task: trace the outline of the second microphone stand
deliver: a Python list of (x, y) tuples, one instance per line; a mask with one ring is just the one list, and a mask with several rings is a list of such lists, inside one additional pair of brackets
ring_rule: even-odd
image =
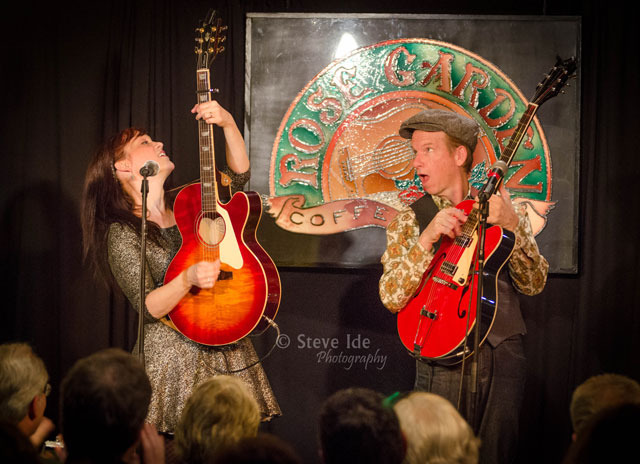
[(145, 269), (146, 255), (147, 217), (147, 199), (149, 187), (148, 180), (148, 174), (145, 170), (143, 173), (143, 178), (141, 186), (142, 200), (141, 231), (140, 280), (140, 297), (139, 308), (138, 331), (138, 350), (137, 354), (144, 368), (145, 365), (144, 346), (144, 322), (145, 300), (145, 292), (146, 288), (145, 281), (146, 274)]

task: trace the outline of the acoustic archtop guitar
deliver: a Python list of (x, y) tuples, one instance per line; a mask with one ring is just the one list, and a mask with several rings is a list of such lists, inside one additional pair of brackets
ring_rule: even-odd
[[(180, 191), (174, 203), (174, 214), (182, 239), (181, 247), (166, 271), (165, 284), (197, 262), (221, 259), (221, 272), (218, 280), (212, 289), (193, 288), (168, 315), (178, 331), (190, 339), (201, 344), (214, 346), (231, 344), (254, 332), (264, 330), (277, 313), (280, 301), (280, 279), (276, 266), (255, 238), (262, 211), (261, 197), (255, 192), (236, 192), (226, 204), (221, 201), (221, 193), (228, 190), (229, 179), (218, 171), (215, 163), (213, 127), (202, 120), (198, 120), (198, 130), (200, 165), (200, 182), (189, 185)], [(227, 28), (210, 10), (206, 18), (196, 30), (197, 78), (197, 103), (210, 102), (212, 92), (209, 68), (217, 55), (224, 50), (222, 44), (226, 38), (223, 34)]]

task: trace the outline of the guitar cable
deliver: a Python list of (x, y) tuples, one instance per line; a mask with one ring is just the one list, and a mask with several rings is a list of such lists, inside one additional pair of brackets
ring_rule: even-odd
[[(266, 320), (268, 324), (276, 330), (277, 334), (275, 341), (266, 354), (252, 363), (239, 369), (225, 371), (221, 371), (213, 367), (207, 366), (208, 370), (212, 371), (212, 373), (224, 375), (238, 373), (246, 370), (259, 364), (271, 355), (276, 346), (281, 334), (278, 324), (272, 319), (267, 316), (263, 315), (261, 316)], [(200, 182), (200, 178), (193, 181), (188, 182), (180, 186), (168, 190), (169, 194), (182, 189), (192, 184)]]
[(230, 374), (238, 373), (246, 370), (251, 368), (265, 360), (273, 351), (277, 345), (277, 343), (280, 338), (280, 330), (278, 324), (272, 319), (267, 316), (263, 315), (262, 316), (268, 323), (272, 327), (276, 330), (277, 334), (275, 341), (271, 347), (266, 354), (252, 363), (246, 366), (239, 369), (229, 370), (225, 371), (221, 371), (213, 367), (206, 367), (215, 374), (225, 375)]

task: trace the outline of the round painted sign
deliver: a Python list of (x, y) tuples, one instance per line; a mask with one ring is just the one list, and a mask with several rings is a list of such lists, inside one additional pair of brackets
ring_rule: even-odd
[[(485, 183), (487, 169), (500, 157), (527, 106), (527, 101), (512, 81), (494, 65), (476, 54), (452, 44), (425, 39), (404, 39), (386, 41), (359, 49), (327, 66), (297, 95), (281, 122), (271, 155), (269, 212), (280, 227), (292, 232), (311, 234), (330, 234), (371, 226), (386, 227), (400, 209), (425, 194), (412, 165), (414, 155), (409, 140), (399, 137), (398, 130), (403, 121), (425, 108), (438, 108), (456, 112), (477, 122), (480, 127), (479, 142), (475, 151), (471, 181), (477, 188)], [(504, 181), (513, 201), (527, 207), (535, 234), (541, 231), (551, 208), (551, 166), (549, 150), (539, 121), (534, 117), (514, 157)]]

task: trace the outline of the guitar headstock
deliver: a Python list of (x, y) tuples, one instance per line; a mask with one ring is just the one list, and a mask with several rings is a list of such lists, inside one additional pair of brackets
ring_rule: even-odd
[(557, 62), (545, 77), (543, 81), (538, 84), (535, 95), (530, 102), (539, 105), (540, 105), (549, 99), (558, 95), (568, 80), (575, 77), (575, 72), (577, 68), (576, 61), (574, 57), (564, 60), (557, 56)]
[(226, 36), (224, 34), (229, 27), (223, 26), (221, 18), (216, 18), (216, 10), (210, 9), (206, 17), (196, 29), (196, 40), (195, 52), (197, 56), (197, 69), (209, 68), (213, 61), (219, 53), (223, 52), (225, 48), (222, 44), (226, 41)]

